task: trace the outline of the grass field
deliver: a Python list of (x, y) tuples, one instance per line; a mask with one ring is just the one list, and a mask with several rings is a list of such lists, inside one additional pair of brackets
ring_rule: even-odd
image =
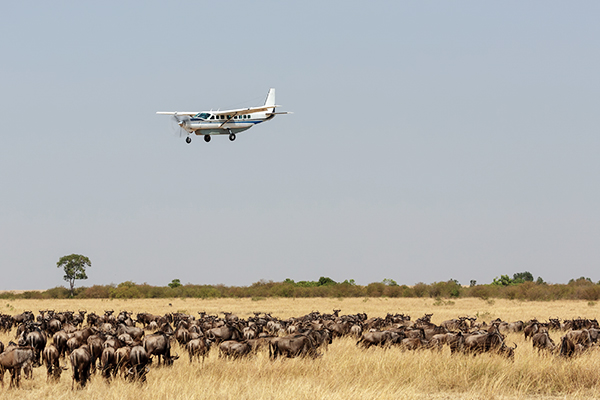
[[(508, 345), (518, 344), (513, 363), (496, 355), (470, 356), (451, 356), (447, 348), (441, 353), (429, 351), (403, 352), (398, 348), (361, 350), (355, 346), (356, 339), (336, 339), (319, 359), (290, 359), (270, 361), (266, 352), (244, 360), (220, 360), (215, 348), (203, 364), (190, 364), (184, 351), (175, 342), (174, 349), (181, 357), (171, 368), (151, 367), (146, 385), (117, 380), (107, 385), (99, 375), (94, 376), (86, 389), (71, 391), (71, 371), (65, 371), (59, 383), (46, 383), (45, 368), (34, 369), (34, 380), (23, 380), (21, 389), (4, 389), (0, 398), (21, 399), (249, 399), (381, 399), (427, 398), (436, 399), (573, 398), (600, 398), (600, 352), (595, 350), (571, 360), (539, 355), (534, 352), (530, 342), (525, 342), (521, 333), (507, 336)], [(508, 321), (537, 319), (546, 320), (550, 317), (571, 318), (578, 317), (597, 318), (600, 305), (584, 301), (526, 302), (499, 300), (459, 299), (455, 300), (363, 298), (315, 299), (238, 299), (78, 300), (13, 300), (0, 302), (0, 312), (9, 314), (46, 309), (65, 310), (85, 309), (99, 313), (112, 309), (159, 314), (176, 311), (194, 314), (201, 310), (212, 314), (228, 310), (245, 319), (254, 312), (268, 312), (279, 318), (304, 315), (312, 311), (331, 313), (333, 309), (341, 309), (341, 315), (365, 312), (370, 316), (385, 316), (387, 312), (410, 314), (414, 320), (426, 313), (433, 313), (432, 322), (439, 324), (443, 320), (465, 315), (478, 316), (480, 320), (489, 321), (498, 317)], [(0, 335), (0, 340), (5, 343), (14, 338), (14, 329), (11, 336)], [(561, 334), (551, 331), (551, 336), (557, 341)]]

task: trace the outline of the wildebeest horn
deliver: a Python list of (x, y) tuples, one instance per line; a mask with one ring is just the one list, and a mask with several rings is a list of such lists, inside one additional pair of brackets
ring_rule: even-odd
[(514, 347), (513, 349), (516, 349), (517, 348), (517, 344), (514, 342), (513, 341)]

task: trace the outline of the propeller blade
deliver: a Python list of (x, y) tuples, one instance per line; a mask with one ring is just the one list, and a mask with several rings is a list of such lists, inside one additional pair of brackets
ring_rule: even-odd
[(189, 134), (182, 128), (185, 124), (185, 120), (181, 119), (175, 114), (174, 113), (171, 123), (172, 121), (171, 126), (172, 133), (176, 136), (180, 138), (186, 137)]

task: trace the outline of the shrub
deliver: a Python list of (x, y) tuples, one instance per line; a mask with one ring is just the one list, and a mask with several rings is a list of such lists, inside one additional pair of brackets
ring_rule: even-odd
[(380, 297), (384, 293), (386, 286), (384, 283), (379, 282), (375, 282), (367, 285), (366, 291), (366, 295), (370, 297)]
[(588, 285), (581, 287), (577, 288), (576, 293), (577, 298), (580, 299), (592, 301), (597, 301), (600, 297), (600, 286), (594, 284), (592, 285)]
[(83, 291), (76, 297), (81, 298), (110, 298), (110, 290), (115, 288), (110, 286), (104, 285), (94, 285), (94, 286), (83, 288)]
[(428, 293), (428, 285), (425, 284), (421, 282), (420, 282), (415, 285), (414, 284), (413, 290), (414, 296), (419, 297), (425, 297)]

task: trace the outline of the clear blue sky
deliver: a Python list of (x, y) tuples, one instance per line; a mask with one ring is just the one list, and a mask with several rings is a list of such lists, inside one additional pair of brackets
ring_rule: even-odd
[[(364, 284), (390, 278), (406, 284), (447, 280), (490, 282), (498, 275), (526, 271), (558, 284), (584, 275), (599, 281), (600, 239), (600, 50), (600, 3), (539, 1), (299, 2), (40, 2), (6, 2), (0, 15), (0, 194), (0, 289), (42, 289), (65, 284), (55, 262), (62, 256), (76, 252), (90, 257), (93, 264), (83, 285), (117, 283), (128, 280), (163, 285), (178, 277), (183, 283), (248, 285), (259, 280), (314, 280), (322, 276)], [(154, 114), (160, 110), (199, 110), (260, 105), (270, 87), (277, 88), (277, 103), (293, 112), (240, 134), (235, 142), (217, 136), (209, 145), (197, 137), (190, 145), (172, 135), (169, 118)]]

